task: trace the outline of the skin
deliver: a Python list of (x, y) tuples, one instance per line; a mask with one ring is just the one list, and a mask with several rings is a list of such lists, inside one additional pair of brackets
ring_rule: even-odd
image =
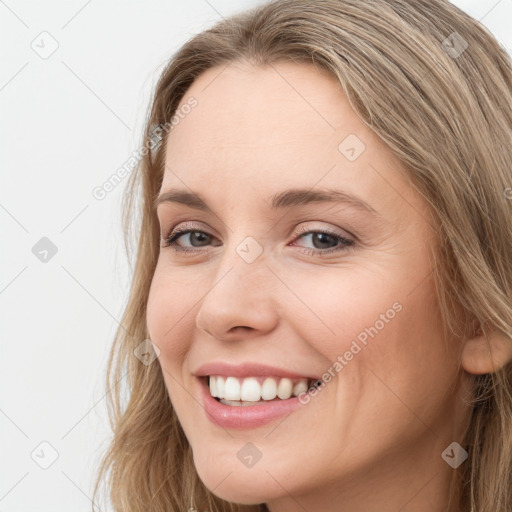
[[(184, 96), (182, 105), (193, 95), (199, 103), (169, 134), (166, 149), (166, 166), (161, 193), (175, 187), (199, 193), (213, 210), (215, 215), (178, 204), (161, 204), (157, 211), (163, 238), (186, 221), (210, 237), (196, 239), (184, 234), (177, 244), (197, 250), (194, 254), (177, 254), (172, 247), (161, 248), (148, 300), (147, 324), (151, 339), (160, 349), (159, 360), (169, 395), (192, 449), (198, 474), (206, 486), (222, 499), (245, 504), (266, 503), (271, 511), (404, 512), (447, 511), (449, 481), (454, 471), (440, 456), (449, 444), (460, 440), (470, 418), (464, 399), (471, 393), (472, 373), (486, 373), (491, 363), (486, 343), (476, 336), (465, 345), (443, 338), (429, 252), (439, 243), (429, 221), (428, 205), (406, 179), (401, 165), (377, 136), (355, 114), (334, 78), (307, 64), (281, 63), (259, 68), (246, 63), (232, 63), (226, 68), (212, 68), (199, 76)], [(251, 361), (274, 365), (301, 374), (322, 376), (346, 352), (360, 333), (377, 322), (397, 302), (400, 309), (309, 403), (287, 417), (254, 429), (226, 430), (207, 420), (192, 371), (212, 360), (235, 363)], [(294, 187), (342, 189), (363, 199), (379, 213), (378, 218), (342, 203), (315, 203), (272, 212), (269, 198), (277, 192)], [(321, 243), (311, 234), (298, 233), (298, 228), (330, 230), (355, 242), (348, 250), (322, 255), (310, 253), (342, 245), (335, 237)], [(364, 143), (365, 151), (352, 162), (337, 147), (351, 133)], [(259, 243), (264, 252), (249, 264), (235, 250), (249, 235)], [(241, 464), (236, 452), (251, 441), (263, 455), (251, 469)], [(493, 368), (512, 357), (505, 345), (491, 338), (497, 349)]]

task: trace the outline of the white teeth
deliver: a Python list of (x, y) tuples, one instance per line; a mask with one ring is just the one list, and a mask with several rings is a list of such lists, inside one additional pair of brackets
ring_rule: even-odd
[(224, 397), (227, 400), (240, 400), (240, 383), (236, 377), (227, 377), (225, 382)]
[(225, 377), (221, 376), (209, 376), (209, 387), (211, 396), (218, 398), (224, 403), (228, 405), (248, 405), (276, 399), (288, 399), (293, 396), (297, 396), (303, 392), (307, 392), (308, 386), (308, 379), (304, 378), (294, 380), (287, 378), (277, 379), (279, 383), (272, 377), (266, 377), (260, 385), (262, 379), (254, 377), (240, 378), (229, 376)]
[(300, 393), (307, 392), (308, 386), (308, 385), (306, 380), (302, 380), (298, 382), (297, 382), (293, 388), (293, 396), (298, 396)]
[(277, 396), (282, 399), (287, 399), (291, 397), (293, 388), (292, 382), (290, 379), (286, 378), (282, 378), (279, 383), (278, 387), (277, 388)]
[(216, 384), (217, 380), (215, 379), (210, 379), (209, 381), (209, 385), (210, 393), (212, 396), (213, 397), (218, 397), (218, 395), (216, 389)]
[(275, 379), (271, 378), (266, 378), (264, 382), (263, 383), (261, 391), (261, 397), (265, 400), (271, 400), (275, 398), (277, 394), (277, 387)]
[[(219, 376), (214, 379), (212, 379), (216, 381), (215, 387), (216, 385), (216, 396), (222, 400), (225, 396), (225, 381), (223, 377)], [(212, 380), (211, 376), (210, 378), (210, 382)]]
[(219, 401), (225, 405), (236, 406), (245, 406), (264, 405), (266, 401), (259, 401), (255, 402), (247, 401), (231, 401), (222, 399)]
[(248, 401), (255, 402), (260, 400), (261, 396), (261, 387), (257, 379), (253, 378), (245, 378), (242, 383), (240, 394), (240, 400), (244, 401)]

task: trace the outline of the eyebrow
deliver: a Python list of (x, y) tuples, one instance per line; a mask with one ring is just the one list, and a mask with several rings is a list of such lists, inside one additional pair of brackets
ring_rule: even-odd
[[(373, 207), (360, 198), (343, 190), (327, 189), (289, 189), (275, 194), (271, 199), (271, 209), (276, 210), (290, 207), (296, 207), (318, 202), (342, 203), (361, 211), (376, 216), (381, 216)], [(155, 211), (161, 203), (176, 203), (185, 205), (191, 208), (208, 212), (214, 214), (213, 210), (208, 206), (206, 202), (199, 194), (185, 190), (173, 189), (163, 193), (156, 197), (152, 205)]]

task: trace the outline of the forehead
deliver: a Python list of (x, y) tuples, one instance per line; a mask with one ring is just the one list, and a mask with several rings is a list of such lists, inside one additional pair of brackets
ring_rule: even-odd
[(296, 151), (308, 141), (308, 149), (320, 150), (331, 145), (349, 129), (357, 129), (364, 138), (374, 137), (372, 132), (362, 123), (351, 109), (341, 88), (335, 78), (311, 65), (285, 62), (262, 67), (238, 62), (222, 67), (211, 68), (197, 78), (186, 93), (180, 104), (184, 104), (190, 97), (194, 97), (198, 104), (169, 134), (169, 144), (175, 152), (182, 146), (183, 139), (193, 139), (195, 148), (221, 149), (229, 145), (233, 151), (264, 146), (269, 147), (280, 145), (280, 151)]
[[(166, 149), (166, 165), (162, 190), (177, 186), (185, 186), (208, 195), (208, 191), (227, 193), (231, 190), (254, 195), (268, 197), (275, 191), (287, 187), (335, 187), (365, 195), (368, 202), (382, 194), (383, 174), (401, 165), (375, 133), (361, 121), (351, 107), (340, 85), (334, 77), (310, 64), (282, 62), (266, 66), (255, 66), (245, 63), (236, 63), (209, 69), (197, 78), (183, 97), (178, 110), (193, 97), (198, 102), (169, 133)], [(394, 183), (395, 190), (406, 187), (397, 176), (389, 177)]]

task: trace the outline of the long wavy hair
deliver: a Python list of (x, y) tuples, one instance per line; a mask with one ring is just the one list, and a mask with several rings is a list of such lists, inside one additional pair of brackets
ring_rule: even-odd
[[(475, 324), (486, 335), (496, 330), (512, 342), (512, 65), (508, 53), (482, 25), (445, 0), (276, 0), (223, 20), (187, 41), (169, 60), (156, 84), (142, 139), (146, 148), (128, 183), (123, 204), (125, 246), (133, 274), (128, 300), (111, 350), (106, 377), (108, 412), (113, 436), (100, 461), (94, 489), (95, 500), (103, 484), (115, 512), (165, 512), (190, 510), (245, 511), (267, 510), (266, 506), (241, 506), (219, 499), (202, 484), (194, 467), (191, 449), (174, 411), (158, 364), (142, 364), (133, 352), (149, 336), (146, 326), (146, 303), (159, 252), (160, 231), (153, 204), (162, 184), (167, 132), (178, 122), (177, 109), (195, 78), (210, 67), (222, 68), (237, 60), (267, 66), (283, 60), (313, 64), (335, 76), (360, 119), (374, 131), (404, 164), (412, 184), (433, 208), (441, 249), (435, 264), (434, 276), (445, 329), (452, 339), (462, 340), (474, 333)], [(512, 508), (512, 364), (495, 372), (474, 377), (471, 418), (463, 443), (470, 457), (453, 473), (452, 494), (460, 512), (510, 512)]]

